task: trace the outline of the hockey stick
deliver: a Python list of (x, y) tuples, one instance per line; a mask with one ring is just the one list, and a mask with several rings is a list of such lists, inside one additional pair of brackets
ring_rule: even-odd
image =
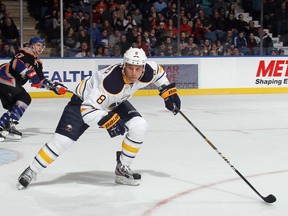
[(238, 175), (244, 180), (253, 191), (267, 203), (273, 203), (276, 201), (276, 197), (275, 196), (271, 194), (266, 197), (263, 197), (251, 184), (237, 169), (233, 166), (227, 158), (222, 155), (222, 154), (210, 140), (208, 140), (208, 139), (186, 116), (186, 115), (176, 107), (175, 108), (184, 118), (204, 139), (218, 154)]
[[(66, 90), (64, 91), (74, 94), (74, 91), (70, 90), (66, 87), (60, 87)], [(52, 87), (46, 84), (41, 84), (47, 89), (53, 90), (50, 88)]]

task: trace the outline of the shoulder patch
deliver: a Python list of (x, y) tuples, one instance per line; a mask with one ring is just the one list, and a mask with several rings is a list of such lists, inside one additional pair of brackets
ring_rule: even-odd
[(155, 71), (154, 70), (149, 64), (146, 64), (145, 67), (144, 71), (145, 70), (143, 77), (141, 77), (140, 82), (148, 83), (152, 81), (154, 76), (154, 72), (155, 73), (157, 72)]
[(111, 72), (104, 78), (103, 82), (103, 86), (106, 91), (111, 94), (117, 94), (121, 92), (125, 84), (124, 79), (123, 81), (122, 71), (122, 67), (118, 66), (114, 67)]

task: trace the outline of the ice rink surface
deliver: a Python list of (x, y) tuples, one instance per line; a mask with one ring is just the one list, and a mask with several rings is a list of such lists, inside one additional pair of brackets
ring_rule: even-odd
[(141, 186), (122, 186), (114, 183), (114, 171), (116, 163), (115, 152), (121, 148), (121, 136), (111, 139), (106, 131), (97, 127), (91, 128), (67, 151), (60, 156), (56, 161), (39, 175), (37, 181), (26, 190), (18, 191), (15, 186), (18, 176), (30, 163), (37, 152), (51, 137), (64, 107), (70, 99), (34, 99), (24, 115), (18, 128), (24, 134), (21, 141), (6, 140), (0, 144), (0, 216), (7, 216), (123, 216), (283, 216), (287, 215), (288, 205), (288, 94), (272, 94), (265, 95), (182, 96), (182, 111), (254, 187), (265, 197), (272, 193), (278, 198), (274, 204), (267, 204), (251, 189), (180, 114), (175, 116), (165, 109), (161, 97), (134, 97), (131, 101), (149, 124), (149, 131), (142, 147), (131, 168), (142, 174)]

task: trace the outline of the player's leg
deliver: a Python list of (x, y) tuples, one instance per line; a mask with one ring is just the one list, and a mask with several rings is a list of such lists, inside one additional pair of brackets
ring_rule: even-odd
[(4, 108), (8, 110), (8, 111), (3, 114), (0, 119), (0, 130), (2, 135), (5, 133), (6, 136), (16, 139), (21, 139), (22, 135), (22, 133), (17, 130), (15, 126), (23, 115), (26, 109), (27, 109), (31, 102), (31, 98), (30, 96), (22, 86), (16, 85), (15, 87), (2, 84), (0, 84), (1, 96), (1, 101)]
[(113, 111), (119, 114), (119, 115), (124, 121), (128, 129), (128, 131), (122, 143), (122, 151), (117, 153), (117, 164), (115, 172), (116, 175), (115, 182), (120, 184), (135, 185), (140, 185), (141, 175), (138, 173), (134, 173), (130, 168), (131, 165), (142, 145), (144, 137), (147, 132), (147, 124), (146, 120), (142, 118), (138, 111), (127, 101), (126, 101), (121, 104)]
[(74, 95), (71, 100), (67, 105), (64, 110), (61, 117), (55, 132), (50, 141), (41, 148), (28, 168), (25, 169), (18, 179), (18, 183), (17, 185), (18, 189), (23, 189), (28, 187), (32, 180), (35, 180), (37, 175), (51, 164), (64, 152), (72, 146), (75, 141), (81, 136), (88, 127), (84, 122), (80, 113), (80, 106), (81, 104), (74, 100)]

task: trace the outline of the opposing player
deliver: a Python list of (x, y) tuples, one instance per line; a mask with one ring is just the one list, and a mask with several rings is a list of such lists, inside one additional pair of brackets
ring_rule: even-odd
[(178, 109), (180, 109), (180, 100), (175, 87), (175, 83), (169, 83), (165, 72), (161, 66), (152, 61), (148, 61), (143, 49), (131, 48), (124, 53), (124, 62), (119, 64), (112, 65), (101, 70), (91, 76), (84, 79), (76, 87), (75, 92), (70, 101), (66, 106), (61, 117), (55, 132), (51, 139), (40, 150), (28, 168), (25, 169), (18, 179), (17, 189), (27, 188), (31, 181), (36, 179), (38, 174), (52, 163), (80, 137), (89, 126), (97, 125), (106, 129), (111, 137), (126, 134), (122, 142), (122, 151), (116, 152), (116, 159), (117, 163), (115, 171), (115, 182), (119, 184), (134, 185), (140, 185), (141, 174), (133, 172), (130, 167), (139, 150), (142, 145), (144, 137), (147, 131), (147, 124), (145, 120), (128, 100), (136, 91), (152, 83), (154, 83), (159, 89), (161, 98), (164, 98), (166, 108), (177, 114)]
[(64, 94), (66, 88), (62, 84), (55, 82), (54, 83), (45, 78), (42, 69), (42, 62), (38, 58), (45, 48), (45, 43), (43, 39), (39, 37), (34, 37), (29, 40), (29, 49), (22, 49), (12, 58), (10, 62), (0, 65), (0, 96), (3, 108), (7, 110), (0, 118), (0, 141), (4, 141), (7, 136), (17, 139), (21, 139), (22, 135), (15, 127), (31, 102), (31, 98), (24, 88), (23, 85), (29, 80), (32, 82), (31, 86), (38, 88), (46, 88), (53, 91), (57, 94)]

